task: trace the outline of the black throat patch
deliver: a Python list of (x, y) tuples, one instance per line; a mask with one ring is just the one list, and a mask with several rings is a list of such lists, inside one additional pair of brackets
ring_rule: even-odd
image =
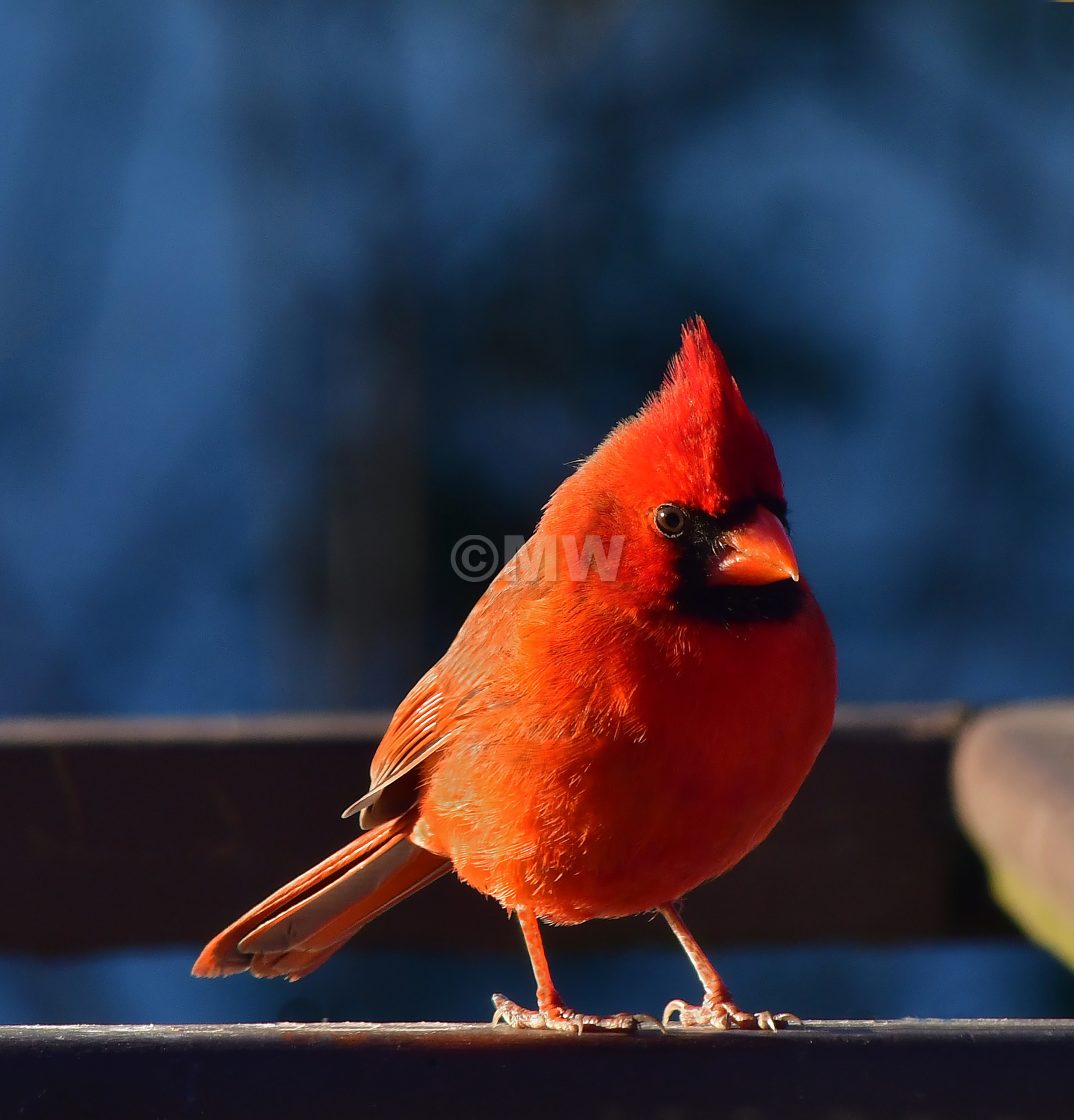
[(804, 592), (800, 583), (788, 579), (765, 585), (713, 585), (708, 582), (708, 568), (715, 553), (719, 550), (721, 535), (749, 518), (761, 505), (771, 511), (786, 525), (786, 503), (779, 499), (761, 499), (739, 503), (724, 515), (717, 518), (696, 510), (689, 511), (688, 529), (676, 542), (680, 550), (677, 566), (678, 581), (673, 600), (678, 610), (692, 617), (716, 623), (738, 623), (784, 621), (793, 617), (804, 604)]
[(701, 620), (725, 624), (776, 621), (784, 621), (794, 617), (803, 605), (804, 595), (801, 584), (789, 579), (766, 585), (748, 586), (735, 585), (713, 586), (706, 584), (703, 568), (694, 579), (689, 571), (681, 573), (679, 586), (673, 597), (676, 607), (684, 614)]

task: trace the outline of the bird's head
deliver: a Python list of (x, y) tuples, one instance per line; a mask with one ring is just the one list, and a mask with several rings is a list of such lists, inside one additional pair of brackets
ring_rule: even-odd
[(635, 416), (619, 425), (551, 498), (540, 532), (575, 536), (574, 550), (587, 538), (619, 553), (613, 580), (605, 578), (606, 570), (591, 566), (585, 582), (604, 581), (612, 593), (640, 609), (668, 609), (717, 621), (785, 619), (797, 611), (802, 594), (797, 563), (789, 538), (782, 482), (771, 442), (748, 407), (700, 317), (684, 325), (681, 348), (671, 362), (661, 387)]

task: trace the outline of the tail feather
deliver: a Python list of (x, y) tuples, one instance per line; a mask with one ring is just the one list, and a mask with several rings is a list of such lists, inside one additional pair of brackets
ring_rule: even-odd
[(295, 980), (315, 969), (366, 923), (447, 871), (450, 862), (412, 843), (408, 838), (411, 822), (403, 818), (390, 821), (362, 836), (278, 890), (216, 936), (204, 949), (192, 968), (194, 976), (221, 976), (249, 970), (254, 976), (288, 976)]

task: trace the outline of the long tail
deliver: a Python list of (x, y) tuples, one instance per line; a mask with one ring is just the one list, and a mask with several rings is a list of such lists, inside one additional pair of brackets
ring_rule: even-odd
[(405, 817), (392, 820), (368, 832), (275, 892), (216, 936), (201, 953), (192, 969), (193, 975), (201, 977), (223, 976), (248, 970), (257, 977), (285, 976), (296, 981), (323, 963), (366, 923), (449, 870), (450, 862), (413, 844), (408, 838), (412, 821)]

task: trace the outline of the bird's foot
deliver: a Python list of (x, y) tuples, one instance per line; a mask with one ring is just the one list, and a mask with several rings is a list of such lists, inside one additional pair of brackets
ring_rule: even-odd
[(532, 1010), (524, 1008), (500, 994), (494, 994), (492, 1000), (495, 1010), (492, 1021), (493, 1025), (503, 1022), (513, 1028), (547, 1030), (578, 1034), (589, 1031), (633, 1032), (643, 1024), (661, 1028), (652, 1016), (623, 1012), (607, 1016), (600, 1016), (580, 1013), (565, 1007), (553, 1006), (540, 1010)]
[(689, 1005), (679, 998), (670, 1002), (665, 1009), (661, 1020), (666, 1028), (677, 1014), (679, 1025), (684, 1028), (706, 1027), (722, 1030), (743, 1029), (747, 1030), (758, 1029), (776, 1032), (779, 1026), (802, 1024), (802, 1020), (792, 1013), (784, 1012), (776, 1014), (766, 1011), (751, 1013), (738, 1008), (733, 1002), (706, 999), (699, 1005)]

